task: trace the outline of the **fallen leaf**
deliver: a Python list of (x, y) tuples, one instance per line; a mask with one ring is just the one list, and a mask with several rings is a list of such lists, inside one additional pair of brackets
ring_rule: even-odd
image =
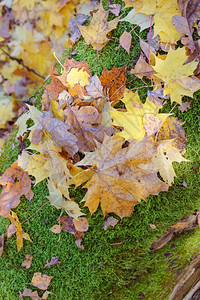
[(41, 298), (39, 296), (37, 291), (34, 291), (34, 293), (31, 289), (25, 288), (22, 294), (19, 290), (19, 299), (23, 299), (23, 297), (29, 297), (33, 300), (40, 300)]
[(156, 226), (155, 225), (150, 223), (149, 225), (151, 228), (152, 229), (156, 229)]
[(88, 153), (86, 153), (84, 159), (81, 161), (83, 165), (96, 165), (97, 169), (92, 178), (83, 187), (88, 189), (87, 193), (84, 198), (85, 204), (89, 209), (91, 214), (95, 213), (100, 203), (104, 216), (109, 213), (115, 213), (122, 218), (131, 215), (135, 205), (142, 199), (146, 199), (149, 194), (156, 194), (163, 190), (167, 190), (168, 186), (159, 180), (157, 176), (157, 172), (152, 172), (149, 170), (143, 170), (139, 165), (149, 162), (156, 152), (155, 145), (150, 141), (143, 141), (139, 143), (136, 141), (131, 141), (128, 147), (122, 148), (122, 144), (126, 141), (121, 137), (115, 134), (113, 137), (106, 136), (103, 143), (96, 148), (95, 157)]
[(189, 111), (187, 110), (191, 108), (190, 107), (191, 101), (187, 102), (182, 103), (182, 105), (180, 106), (178, 106), (178, 110), (180, 110), (182, 112)]
[(121, 21), (125, 21), (130, 23), (131, 24), (138, 24), (136, 25), (140, 26), (140, 31), (144, 31), (143, 30), (150, 27), (151, 23), (153, 24), (154, 23), (150, 21), (151, 18), (144, 14), (136, 14), (135, 16), (135, 8), (133, 8), (128, 14), (125, 18), (119, 20)]
[(101, 83), (104, 88), (108, 90), (109, 101), (112, 102), (112, 106), (113, 106), (123, 97), (125, 89), (126, 77), (126, 73), (125, 75), (126, 70), (126, 66), (125, 66), (121, 68), (117, 68), (115, 67), (111, 70), (107, 70), (104, 66), (102, 74), (100, 78)]
[(41, 275), (43, 274), (39, 272), (35, 273), (34, 273), (31, 283), (34, 286), (42, 290), (46, 290), (48, 287), (53, 277), (54, 276), (48, 276), (45, 274)]
[(114, 20), (107, 22), (109, 11), (105, 11), (103, 8), (102, 3), (100, 3), (100, 6), (97, 12), (95, 12), (89, 26), (84, 26), (78, 25), (79, 29), (87, 44), (91, 44), (94, 49), (96, 50), (100, 50), (108, 43), (109, 39), (107, 38), (107, 34), (117, 26), (119, 19), (119, 17), (114, 19)]
[(49, 267), (56, 264), (59, 264), (60, 262), (58, 259), (58, 257), (52, 257), (50, 262), (47, 261), (47, 262), (43, 268), (43, 269), (47, 267)]
[(77, 219), (73, 219), (74, 227), (75, 225), (76, 230), (82, 232), (86, 232), (88, 230), (89, 226), (88, 220), (84, 217), (80, 217)]
[(23, 194), (30, 201), (33, 197), (33, 193), (31, 189), (31, 180), (29, 177), (27, 172), (24, 172), (24, 170), (18, 166), (17, 162), (15, 162), (6, 170), (0, 179), (0, 185), (3, 185), (4, 187), (0, 195), (0, 215), (1, 215), (5, 218), (7, 218), (10, 212), (11, 208), (13, 208), (17, 206), (20, 202), (20, 198)]
[(54, 233), (59, 234), (60, 234), (61, 230), (61, 226), (57, 224), (55, 224), (52, 228), (48, 229)]
[(125, 49), (128, 54), (129, 54), (130, 50), (131, 43), (132, 37), (130, 33), (126, 31), (124, 31), (122, 35), (121, 35), (119, 40), (120, 44), (122, 47), (123, 48)]
[(155, 103), (147, 98), (145, 103), (143, 105), (140, 100), (137, 92), (135, 93), (127, 89), (126, 89), (124, 94), (124, 98), (120, 100), (126, 105), (127, 112), (124, 112), (116, 110), (109, 111), (110, 114), (113, 120), (112, 125), (123, 127), (124, 130), (117, 132), (117, 135), (124, 137), (126, 140), (130, 140), (134, 139), (138, 141), (142, 141), (146, 133), (149, 135), (156, 133), (161, 127), (163, 123), (170, 114), (163, 114), (158, 113), (159, 110)]
[(30, 268), (32, 263), (33, 256), (29, 254), (24, 256), (26, 257), (26, 260), (23, 261), (22, 264), (23, 267), (26, 267), (26, 269)]
[(134, 68), (135, 69), (131, 69), (130, 73), (136, 76), (141, 79), (145, 76), (150, 78), (150, 75), (154, 73), (155, 73), (154, 69), (148, 64), (144, 58), (144, 55), (141, 54)]
[(61, 146), (72, 156), (78, 151), (78, 147), (76, 143), (78, 141), (76, 137), (67, 130), (70, 128), (67, 124), (56, 118), (53, 118), (50, 113), (44, 113), (43, 116), (38, 116), (38, 120), (39, 120), (43, 128), (48, 131), (52, 138), (57, 144)]
[(109, 217), (104, 223), (103, 228), (105, 230), (107, 230), (108, 226), (112, 226), (114, 228), (119, 221), (119, 220), (113, 217)]
[(120, 12), (121, 8), (121, 5), (119, 4), (109, 4), (110, 11), (116, 16), (118, 16)]
[(82, 239), (77, 239), (75, 242), (76, 246), (82, 250), (84, 250), (84, 245), (82, 245)]
[(13, 234), (17, 232), (17, 229), (14, 224), (11, 223), (8, 228), (6, 232), (7, 236), (7, 238), (10, 238)]
[[(156, 57), (155, 58), (156, 61), (155, 66), (152, 66), (156, 72), (153, 76), (155, 76), (160, 79), (164, 82), (164, 95), (169, 94), (171, 99), (171, 103), (176, 102), (181, 105), (182, 103), (182, 96), (187, 95), (185, 96), (193, 97), (193, 93), (200, 87), (200, 81), (196, 78), (188, 77), (192, 75), (198, 64), (199, 63), (194, 61), (187, 64), (184, 63), (187, 61), (186, 49), (184, 47), (174, 50), (170, 49), (164, 61), (160, 55), (160, 58)], [(188, 80), (190, 83), (189, 87), (187, 84)]]

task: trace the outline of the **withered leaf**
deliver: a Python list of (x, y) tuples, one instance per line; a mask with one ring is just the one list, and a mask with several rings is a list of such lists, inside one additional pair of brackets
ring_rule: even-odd
[(41, 298), (39, 296), (37, 291), (34, 291), (34, 293), (31, 289), (25, 288), (23, 292), (21, 293), (19, 290), (19, 299), (23, 299), (23, 297), (29, 297), (33, 300), (40, 300)]
[(0, 195), (0, 215), (1, 215), (5, 218), (7, 218), (10, 212), (11, 208), (13, 208), (17, 206), (20, 202), (20, 198), (23, 194), (29, 200), (31, 200), (33, 196), (33, 193), (31, 189), (31, 180), (29, 176), (28, 177), (28, 172), (26, 172), (21, 168), (17, 165), (17, 162), (15, 162), (6, 170), (0, 179), (0, 185), (3, 185), (4, 187)]
[(24, 256), (26, 257), (26, 260), (23, 261), (22, 264), (23, 267), (26, 267), (26, 269), (30, 268), (32, 263), (33, 256), (29, 254)]
[(50, 262), (47, 261), (47, 262), (44, 267), (44, 268), (49, 267), (56, 264), (59, 264), (60, 262), (58, 259), (58, 257), (52, 257)]
[(72, 156), (78, 151), (77, 141), (78, 141), (76, 137), (71, 133), (68, 131), (70, 127), (59, 119), (55, 118), (52, 117), (50, 112), (45, 112), (47, 113), (43, 113), (43, 116), (38, 116), (38, 119), (44, 129), (48, 131), (52, 138), (57, 144), (61, 146)]
[(86, 155), (82, 161), (83, 165), (97, 165), (97, 171), (84, 187), (88, 189), (87, 193), (84, 198), (85, 204), (89, 209), (92, 215), (97, 209), (100, 203), (104, 216), (109, 213), (115, 213), (122, 218), (126, 216), (130, 216), (136, 204), (142, 199), (146, 200), (149, 194), (157, 194), (161, 191), (168, 190), (168, 185), (159, 180), (157, 176), (157, 172), (152, 172), (149, 167), (145, 171), (141, 164), (145, 164), (150, 161), (156, 151), (155, 145), (152, 140), (139, 142), (132, 140), (127, 148), (121, 148), (125, 140), (121, 136), (115, 135), (111, 137), (106, 136), (103, 143), (99, 146), (95, 152), (95, 157), (90, 155), (90, 153), (86, 153)]
[(77, 231), (82, 232), (86, 232), (88, 230), (89, 226), (89, 224), (87, 218), (83, 217), (79, 217), (76, 221), (76, 219), (73, 219), (73, 222)]
[(155, 73), (154, 69), (148, 64), (144, 58), (144, 56), (145, 55), (141, 54), (135, 66), (135, 68), (130, 71), (130, 73), (142, 79), (144, 76), (149, 77), (151, 76), (149, 75)]
[(122, 47), (123, 48), (125, 49), (128, 54), (129, 54), (130, 50), (131, 43), (132, 37), (130, 33), (126, 31), (124, 31), (122, 35), (121, 35), (119, 40), (120, 44)]
[(115, 225), (119, 222), (119, 220), (113, 217), (109, 217), (104, 223), (103, 228), (105, 230), (107, 230), (108, 226), (112, 226), (114, 229)]
[(75, 243), (79, 249), (80, 248), (82, 250), (84, 250), (84, 245), (82, 245), (82, 239), (80, 238), (79, 240), (78, 238), (75, 242)]
[(125, 89), (126, 78), (127, 78), (125, 73), (126, 71), (126, 64), (125, 66), (121, 68), (117, 68), (115, 67), (111, 70), (107, 70), (104, 66), (102, 74), (100, 78), (101, 83), (104, 88), (104, 89), (108, 90), (109, 100), (111, 102), (113, 107), (117, 102), (119, 102), (121, 98), (123, 98), (124, 93)]
[(45, 274), (41, 275), (43, 274), (39, 272), (35, 272), (37, 273), (34, 273), (31, 283), (34, 286), (42, 290), (46, 290), (48, 287), (53, 277), (54, 276), (48, 276)]
[(107, 34), (117, 26), (119, 19), (119, 17), (114, 19), (114, 20), (107, 22), (109, 11), (105, 11), (103, 8), (102, 3), (100, 3), (100, 6), (97, 12), (94, 12), (93, 17), (89, 26), (80, 26), (79, 24), (79, 29), (87, 44), (91, 44), (94, 49), (96, 50), (100, 50), (108, 43), (109, 39), (107, 38)]
[(185, 132), (183, 128), (181, 126), (185, 123), (176, 118), (171, 116), (166, 119), (166, 120), (159, 131), (157, 139), (159, 141), (171, 139), (175, 139), (174, 140), (171, 144), (181, 150), (183, 150), (184, 149), (186, 144), (187, 144), (187, 140)]

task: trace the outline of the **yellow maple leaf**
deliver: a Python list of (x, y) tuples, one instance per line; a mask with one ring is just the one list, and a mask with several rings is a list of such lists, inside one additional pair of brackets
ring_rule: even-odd
[(172, 164), (173, 162), (177, 162), (179, 163), (183, 161), (189, 161), (183, 157), (180, 152), (180, 150), (172, 145), (173, 141), (172, 139), (170, 140), (163, 140), (158, 147), (155, 157), (152, 160), (152, 166), (154, 170), (158, 170), (160, 174), (163, 179), (167, 184), (172, 185), (173, 182), (174, 184), (174, 178), (177, 177)]
[(32, 241), (29, 236), (28, 233), (23, 232), (21, 224), (19, 221), (18, 217), (16, 213), (12, 211), (10, 211), (10, 215), (9, 213), (8, 217), (11, 222), (15, 227), (16, 229), (16, 237), (17, 249), (18, 253), (23, 246), (23, 238), (30, 241), (31, 243)]
[(113, 120), (113, 126), (119, 126), (124, 128), (124, 130), (120, 132), (116, 133), (128, 140), (134, 139), (138, 141), (142, 141), (146, 133), (150, 136), (156, 133), (160, 128), (165, 120), (170, 114), (158, 114), (159, 109), (153, 101), (150, 101), (148, 97), (143, 105), (140, 100), (137, 92), (135, 93), (125, 89), (124, 98), (120, 100), (126, 105), (127, 112), (123, 112), (115, 110), (109, 111), (110, 114)]
[(117, 26), (119, 19), (119, 17), (114, 19), (114, 20), (107, 22), (109, 11), (105, 11), (103, 8), (102, 3), (100, 3), (100, 7), (99, 7), (98, 11), (93, 14), (93, 17), (89, 26), (84, 26), (78, 25), (79, 29), (87, 44), (91, 44), (94, 49), (99, 50), (100, 50), (108, 43), (109, 39), (107, 38), (107, 34)]
[(84, 158), (79, 164), (96, 165), (96, 171), (90, 180), (83, 187), (89, 190), (82, 201), (86, 201), (85, 206), (87, 205), (92, 215), (97, 209), (100, 203), (104, 216), (109, 213), (115, 213), (122, 218), (126, 216), (130, 216), (136, 204), (140, 202), (140, 199), (146, 199), (151, 194), (157, 194), (161, 191), (167, 190), (168, 186), (157, 178), (157, 172), (151, 172), (151, 169), (147, 170), (140, 169), (140, 164), (147, 164), (152, 158), (156, 151), (155, 143), (151, 140), (143, 141), (139, 143), (135, 141), (131, 141), (128, 147), (122, 148), (125, 139), (119, 136), (115, 135), (111, 137), (106, 136), (102, 144), (99, 144), (93, 156), (89, 151)]
[(71, 89), (75, 84), (79, 83), (82, 87), (83, 87), (90, 84), (89, 79), (90, 75), (86, 72), (88, 71), (83, 70), (83, 68), (79, 70), (78, 68), (72, 68), (67, 75), (67, 83)]
[(177, 1), (171, 0), (165, 1), (167, 0), (156, 0), (158, 1), (150, 0), (124, 0), (125, 4), (125, 7), (135, 7), (135, 14), (144, 14), (148, 16), (153, 16), (153, 20), (155, 24), (154, 27), (154, 35), (155, 37), (158, 33), (159, 34), (161, 41), (167, 43), (174, 43), (180, 39), (181, 35), (176, 29), (175, 25), (172, 24), (172, 17), (176, 15), (180, 15), (179, 7), (178, 6)]
[(171, 102), (176, 102), (182, 105), (182, 96), (184, 95), (192, 97), (194, 92), (200, 88), (200, 81), (196, 78), (188, 77), (192, 75), (198, 64), (198, 62), (193, 61), (189, 63), (185, 64), (187, 60), (186, 49), (183, 47), (176, 50), (170, 49), (168, 53), (164, 59), (155, 57), (155, 66), (152, 66), (156, 73), (153, 77), (155, 76), (160, 79), (164, 82), (164, 95), (169, 94), (171, 98)]
[(1, 98), (0, 101), (0, 128), (5, 128), (5, 125), (7, 121), (11, 121), (14, 117), (15, 115), (13, 111), (13, 104), (12, 100), (9, 99), (3, 96), (2, 100)]

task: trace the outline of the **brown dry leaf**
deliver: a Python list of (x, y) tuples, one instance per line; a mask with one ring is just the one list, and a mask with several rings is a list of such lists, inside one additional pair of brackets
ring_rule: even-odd
[(151, 229), (156, 229), (156, 226), (155, 225), (150, 223), (149, 225)]
[(52, 228), (48, 229), (54, 233), (59, 234), (60, 234), (61, 230), (61, 226), (57, 224), (55, 224)]
[(128, 54), (129, 54), (130, 50), (131, 43), (132, 39), (132, 37), (130, 33), (126, 31), (124, 31), (122, 35), (121, 35), (119, 40), (120, 44), (122, 47), (123, 48), (125, 49)]
[(34, 273), (31, 283), (34, 286), (42, 290), (46, 290), (48, 287), (51, 281), (54, 276), (48, 276), (45, 274), (41, 275), (43, 274), (39, 272), (35, 273)]
[(191, 32), (193, 32), (193, 27), (196, 21), (199, 20), (200, 12), (200, 4), (199, 0), (191, 0), (193, 1), (187, 0), (178, 0), (178, 3), (181, 14), (184, 18), (186, 18)]
[(121, 8), (121, 5), (119, 4), (109, 4), (110, 11), (116, 16), (118, 16), (120, 12)]
[(115, 67), (111, 70), (107, 70), (104, 66), (102, 74), (100, 78), (101, 83), (104, 88), (104, 89), (108, 90), (109, 101), (112, 102), (112, 106), (113, 106), (118, 102), (119, 102), (121, 98), (123, 98), (124, 93), (125, 89), (126, 78), (127, 78), (125, 73), (126, 71), (126, 64), (125, 66), (121, 68), (117, 68)]
[(108, 226), (112, 226), (113, 229), (119, 221), (119, 220), (111, 216), (112, 217), (110, 217), (104, 222), (103, 229), (106, 230), (107, 230)]
[(61, 224), (62, 222), (61, 230), (65, 230), (65, 231), (70, 233), (75, 234), (76, 230), (75, 226), (73, 222), (73, 219), (67, 216), (62, 216), (60, 219)]
[(3, 233), (0, 237), (0, 258), (2, 256), (4, 247), (4, 235)]
[(187, 140), (185, 132), (183, 128), (181, 126), (185, 123), (176, 118), (171, 116), (166, 119), (166, 120), (159, 131), (157, 138), (158, 141), (173, 139), (172, 145), (176, 147), (181, 150), (183, 150), (184, 149), (186, 144), (187, 144)]
[[(54, 69), (52, 65), (51, 66), (50, 71), (51, 79), (51, 83), (49, 85), (45, 85), (45, 87), (49, 94), (51, 98), (55, 100), (58, 99), (58, 95), (64, 90), (65, 90), (65, 87), (59, 79), (57, 71)], [(43, 99), (42, 103), (44, 107), (44, 104), (43, 104), (45, 101), (43, 97), (41, 98)], [(46, 110), (48, 109), (44, 109), (42, 110)]]
[(157, 172), (152, 172), (149, 167), (148, 170), (144, 170), (140, 165), (149, 163), (156, 152), (155, 142), (154, 144), (152, 140), (144, 140), (138, 144), (135, 140), (131, 141), (128, 147), (122, 148), (125, 139), (117, 135), (110, 137), (106, 136), (102, 144), (98, 146), (95, 152), (95, 156), (88, 152), (84, 158), (79, 164), (88, 165), (95, 165), (96, 163), (97, 168), (96, 172), (90, 180), (83, 187), (89, 189), (83, 200), (90, 210), (91, 214), (95, 213), (100, 203), (104, 216), (109, 213), (115, 213), (122, 218), (131, 215), (135, 205), (142, 199), (146, 200), (147, 197), (151, 194), (157, 194), (161, 191), (168, 190), (168, 185), (159, 180), (157, 176)]
[(44, 129), (48, 131), (52, 138), (57, 144), (61, 146), (72, 156), (78, 151), (77, 141), (78, 141), (76, 137), (68, 131), (70, 127), (59, 119), (55, 118), (53, 118), (50, 112), (45, 112), (47, 113), (43, 113), (43, 116), (38, 116), (38, 119)]
[(16, 231), (17, 233), (17, 229), (14, 224), (11, 223), (8, 228), (6, 232), (7, 236), (7, 238), (10, 238)]
[(25, 288), (22, 294), (19, 290), (19, 299), (23, 299), (23, 297), (29, 297), (33, 300), (41, 300), (41, 298), (39, 296), (37, 291), (34, 291), (34, 293), (31, 289)]
[(50, 262), (47, 261), (47, 262), (44, 267), (44, 268), (49, 267), (56, 264), (59, 264), (60, 262), (58, 259), (58, 257), (52, 257)]
[(33, 256), (29, 254), (24, 256), (26, 257), (26, 260), (23, 261), (22, 264), (23, 267), (26, 267), (26, 269), (30, 268), (32, 263)]
[(87, 218), (84, 217), (80, 217), (76, 220), (77, 219), (73, 219), (73, 222), (75, 227), (77, 231), (82, 232), (86, 232), (88, 229), (89, 228), (89, 224)]
[(5, 218), (7, 218), (10, 212), (11, 208), (13, 208), (17, 206), (20, 202), (20, 198), (23, 194), (30, 201), (33, 197), (33, 193), (31, 189), (31, 180), (29, 176), (28, 177), (28, 172), (26, 172), (21, 168), (17, 165), (17, 162), (15, 162), (6, 170), (0, 179), (0, 185), (3, 185), (4, 187), (0, 195), (0, 215), (1, 215)]
[(191, 101), (187, 102), (182, 103), (182, 105), (180, 106), (178, 106), (178, 110), (182, 111), (180, 112), (186, 112), (189, 108), (190, 110), (190, 107)]
[(75, 242), (76, 246), (82, 250), (84, 250), (84, 245), (82, 245), (82, 239), (80, 238), (81, 239), (77, 239)]
[(145, 55), (141, 54), (136, 64), (134, 69), (131, 69), (130, 73), (136, 76), (141, 79), (145, 76), (148, 77), (150, 77), (150, 75), (155, 73), (154, 69), (148, 64), (144, 58), (144, 56)]
[(84, 26), (78, 25), (79, 29), (87, 44), (91, 44), (94, 49), (96, 50), (100, 50), (108, 43), (109, 39), (107, 38), (107, 34), (117, 26), (119, 19), (119, 17), (118, 17), (111, 21), (107, 22), (109, 11), (105, 11), (103, 8), (102, 3), (101, 1), (98, 11), (93, 14), (93, 17), (89, 26)]

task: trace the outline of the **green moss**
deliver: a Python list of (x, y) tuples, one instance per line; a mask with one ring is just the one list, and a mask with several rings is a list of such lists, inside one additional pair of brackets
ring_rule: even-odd
[[(178, 176), (175, 180), (175, 184), (166, 192), (161, 193), (157, 196), (150, 196), (146, 202), (143, 201), (135, 207), (135, 211), (130, 218), (123, 218), (114, 229), (109, 228), (106, 232), (102, 229), (104, 222), (103, 215), (100, 209), (90, 218), (88, 208), (83, 209), (89, 219), (90, 227), (83, 240), (85, 251), (78, 249), (75, 244), (74, 236), (62, 231), (60, 237), (49, 230), (56, 223), (60, 212), (48, 203), (36, 214), (29, 220), (23, 223), (23, 230), (29, 234), (33, 242), (25, 241), (23, 249), (17, 253), (15, 236), (6, 240), (4, 252), (0, 261), (0, 299), (18, 300), (18, 293), (28, 287), (35, 272), (41, 272), (54, 277), (48, 289), (53, 293), (48, 299), (112, 299), (136, 299), (144, 294), (145, 299), (166, 299), (175, 279), (191, 258), (193, 254), (199, 251), (199, 229), (179, 237), (159, 251), (151, 253), (149, 249), (152, 243), (159, 236), (166, 232), (167, 228), (185, 215), (191, 213), (200, 206), (200, 194), (199, 190), (200, 180), (198, 175), (200, 162), (198, 153), (200, 140), (198, 115), (200, 108), (199, 96), (200, 92), (196, 92), (189, 112), (180, 113), (176, 107), (173, 111), (181, 120), (185, 121), (184, 127), (188, 138), (188, 143), (186, 156), (191, 162), (174, 164)], [(132, 27), (128, 23), (122, 22), (114, 32), (109, 42), (99, 53), (99, 61), (95, 50), (82, 39), (74, 46), (77, 54), (71, 57), (82, 62), (84, 58), (89, 64), (92, 74), (100, 75), (104, 66), (110, 70), (115, 66), (119, 68), (127, 64), (127, 82), (131, 81), (134, 77), (128, 73), (140, 54), (138, 31), (132, 33), (133, 38), (129, 56), (123, 48), (116, 49), (119, 45), (119, 38), (124, 30), (130, 31)], [(48, 192), (45, 180), (33, 188), (35, 196), (30, 203), (22, 196), (20, 206), (14, 209), (22, 223), (47, 201)], [(15, 139), (16, 131), (15, 129), (4, 147), (4, 151), (0, 157), (0, 173), (4, 172), (17, 158), (20, 148), (19, 141)], [(147, 80), (136, 79), (128, 84), (128, 88), (134, 89), (151, 83)], [(39, 89), (30, 97), (40, 110), (43, 89)], [(85, 190), (71, 188), (70, 193), (78, 203), (83, 198)], [(33, 254), (33, 263), (30, 269), (26, 269), (20, 265), (25, 258), (25, 254)], [(58, 256), (60, 263), (49, 268), (43, 269), (46, 261), (50, 261), (52, 256)], [(0, 234), (5, 233), (5, 227), (9, 222), (0, 216)], [(146, 99), (147, 88), (138, 90), (142, 101)], [(155, 230), (150, 228), (149, 223), (157, 225)], [(181, 186), (184, 179), (187, 183), (188, 188)], [(69, 55), (72, 50), (65, 50), (65, 56)], [(171, 107), (170, 103), (165, 109), (169, 111)], [(145, 31), (141, 36), (145, 38)], [(79, 204), (83, 207), (83, 203)]]

